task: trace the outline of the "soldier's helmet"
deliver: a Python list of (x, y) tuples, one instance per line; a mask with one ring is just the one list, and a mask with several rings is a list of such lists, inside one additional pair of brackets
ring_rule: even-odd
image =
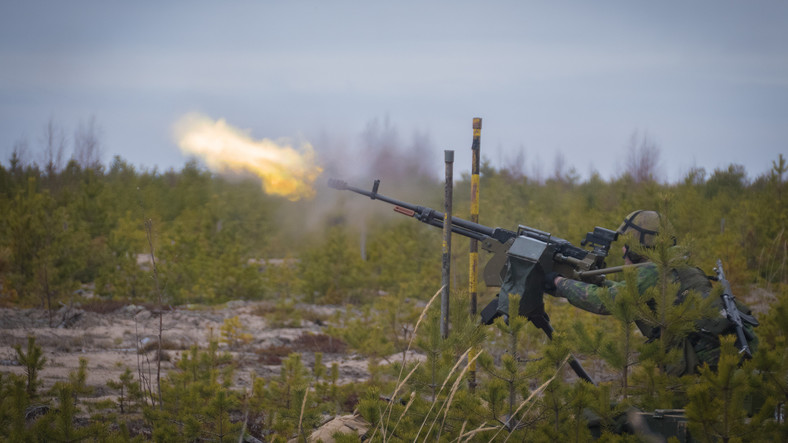
[(660, 215), (657, 211), (639, 210), (629, 213), (617, 230), (620, 235), (632, 235), (639, 241), (642, 246), (651, 247), (655, 246), (655, 239), (660, 227)]

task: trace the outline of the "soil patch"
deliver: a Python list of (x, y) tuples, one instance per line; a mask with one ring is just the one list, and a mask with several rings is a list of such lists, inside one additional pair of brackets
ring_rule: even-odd
[(298, 325), (289, 324), (285, 327), (277, 327), (258, 314), (266, 311), (265, 303), (237, 301), (218, 307), (183, 306), (159, 312), (151, 307), (136, 305), (113, 306), (112, 310), (64, 307), (51, 315), (44, 309), (0, 309), (0, 372), (23, 374), (23, 367), (18, 364), (14, 345), (21, 345), (25, 350), (28, 336), (34, 336), (38, 345), (42, 347), (47, 362), (40, 374), (43, 389), (48, 389), (59, 381), (67, 381), (69, 373), (78, 369), (80, 357), (88, 360), (87, 383), (97, 393), (106, 391), (106, 381), (117, 380), (128, 366), (137, 375), (139, 370), (155, 372), (155, 358), (158, 341), (159, 315), (163, 324), (162, 341), (163, 354), (162, 369), (165, 373), (173, 368), (173, 362), (193, 346), (207, 348), (210, 339), (220, 339), (221, 328), (226, 319), (237, 317), (247, 340), (233, 349), (220, 342), (220, 349), (231, 352), (238, 364), (235, 376), (235, 387), (242, 389), (249, 386), (252, 373), (265, 378), (279, 376), (281, 359), (291, 352), (300, 352), (304, 363), (310, 367), (314, 361), (314, 352), (322, 352), (325, 366), (338, 363), (341, 383), (362, 381), (368, 377), (366, 358), (350, 353), (342, 341), (325, 335), (323, 318), (342, 308), (320, 307), (303, 307), (315, 311), (301, 317), (314, 320), (300, 320)]

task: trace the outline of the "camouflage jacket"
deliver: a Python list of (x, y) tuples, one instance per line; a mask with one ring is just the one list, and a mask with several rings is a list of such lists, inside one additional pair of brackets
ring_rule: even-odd
[[(617, 294), (626, 284), (623, 280), (617, 282), (606, 280), (604, 288), (590, 283), (568, 279), (561, 279), (557, 285), (555, 293), (556, 296), (566, 298), (572, 305), (596, 314), (609, 315), (609, 311), (604, 306), (599, 296), (600, 292), (605, 288), (614, 299)], [(658, 280), (658, 270), (656, 264), (650, 263), (637, 268), (637, 274), (638, 290), (640, 294), (644, 294), (647, 289), (656, 285)]]

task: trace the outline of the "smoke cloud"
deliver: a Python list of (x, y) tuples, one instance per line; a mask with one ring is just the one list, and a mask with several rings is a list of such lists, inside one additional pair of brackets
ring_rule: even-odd
[(181, 118), (174, 124), (174, 133), (178, 145), (183, 153), (195, 155), (204, 161), (211, 170), (218, 173), (253, 173), (261, 179), (264, 191), (269, 194), (282, 196), (292, 201), (314, 198), (315, 193), (313, 184), (323, 170), (317, 165), (313, 148), (308, 142), (304, 142), (296, 149), (288, 139), (275, 141), (267, 139), (256, 140), (244, 131), (231, 126), (223, 119), (215, 120), (193, 112)]

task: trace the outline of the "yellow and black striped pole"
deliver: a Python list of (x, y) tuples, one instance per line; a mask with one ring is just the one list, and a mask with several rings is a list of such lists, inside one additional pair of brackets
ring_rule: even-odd
[[(480, 180), (479, 175), (480, 141), (480, 136), (482, 125), (482, 118), (473, 118), (472, 162), (470, 218), (473, 223), (479, 223), (479, 188)], [(470, 265), (469, 274), (470, 312), (471, 319), (477, 319), (478, 265), (478, 241), (471, 238), (469, 260)], [(475, 388), (476, 384), (476, 367), (474, 359), (469, 370), (469, 387), (472, 392)], [(475, 354), (475, 349), (469, 357), (470, 358)]]
[[(479, 167), (480, 145), (480, 137), (482, 122), (482, 118), (473, 118), (472, 164), (471, 187), (470, 220), (475, 223), (479, 223)], [(478, 268), (478, 241), (475, 239), (470, 239), (470, 271), (469, 275), (470, 309), (470, 313), (473, 318), (477, 314)]]

